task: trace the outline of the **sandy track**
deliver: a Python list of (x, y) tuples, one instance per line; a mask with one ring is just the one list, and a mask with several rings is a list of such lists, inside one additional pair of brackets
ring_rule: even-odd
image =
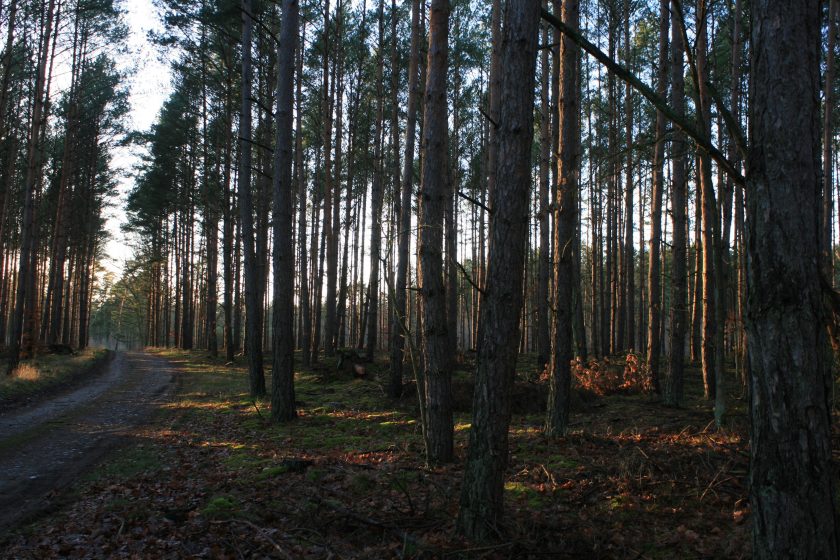
[(33, 407), (0, 415), (0, 534), (52, 507), (60, 497), (61, 491), (85, 472), (105, 454), (126, 439), (131, 430), (147, 421), (151, 412), (168, 398), (175, 369), (164, 359), (144, 353), (119, 353), (111, 362), (104, 373), (73, 392), (39, 403)]

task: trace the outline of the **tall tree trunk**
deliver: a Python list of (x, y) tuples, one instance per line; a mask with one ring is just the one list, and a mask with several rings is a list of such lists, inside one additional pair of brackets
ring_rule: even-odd
[[(297, 103), (295, 137), (295, 166), (298, 184), (298, 225), (297, 230), (300, 286), (299, 301), (301, 320), (301, 332), (300, 337), (301, 359), (303, 366), (309, 366), (310, 362), (311, 331), (312, 326), (310, 302), (309, 281), (306, 240), (307, 240), (307, 224), (306, 220), (307, 208), (306, 175), (303, 159), (302, 97), (303, 53), (304, 48), (297, 48)], [(305, 44), (306, 30), (304, 25), (301, 34), (301, 44)]]
[(820, 8), (818, 1), (756, 0), (751, 9), (750, 147), (747, 174), (747, 237), (749, 294), (747, 319), (750, 377), (751, 446), (750, 499), (753, 523), (753, 557), (760, 560), (774, 558), (838, 558), (840, 552), (835, 476), (831, 465), (830, 378), (827, 356), (822, 287), (819, 274), (820, 158)]
[(826, 68), (824, 79), (823, 142), (823, 189), (821, 243), (821, 251), (822, 273), (828, 282), (833, 285), (834, 281), (833, 274), (833, 175), (832, 144), (834, 135), (833, 116), (835, 98), (834, 93), (835, 69), (835, 55), (837, 32), (838, 0), (829, 0), (829, 8), (826, 59)]
[[(580, 126), (579, 121), (580, 101), (578, 75), (579, 47), (565, 34), (561, 43), (561, 52), (560, 131), (558, 170), (559, 183), (554, 218), (556, 226), (554, 233), (554, 311), (552, 323), (552, 351), (550, 365), (551, 372), (545, 430), (549, 436), (561, 436), (565, 434), (568, 426), (571, 380), (571, 361), (574, 357), (572, 344), (573, 264), (573, 244), (577, 220), (580, 161)], [(576, 0), (565, 0), (562, 9), (562, 19), (565, 24), (575, 31), (580, 27), (580, 3)]]
[[(323, 83), (322, 114), (323, 134), (322, 139), (324, 154), (324, 223), (323, 230), (326, 242), (326, 306), (325, 329), (325, 355), (332, 356), (335, 352), (335, 344), (337, 304), (337, 279), (338, 231), (333, 228), (333, 214), (338, 215), (339, 209), (334, 203), (333, 189), (340, 190), (339, 181), (332, 181), (332, 113), (333, 101), (330, 92), (334, 90), (328, 88), (329, 81), (330, 39), (332, 33), (330, 29), (330, 1), (326, 0), (324, 7), (323, 53)], [(340, 170), (336, 170), (336, 175), (340, 180)], [(339, 97), (337, 103), (343, 102)]]
[[(539, 209), (538, 213), (539, 231), (539, 263), (537, 293), (537, 368), (545, 368), (549, 362), (550, 352), (549, 297), (551, 271), (550, 270), (550, 236), (551, 230), (549, 222), (549, 177), (552, 145), (551, 124), (551, 108), (549, 95), (550, 75), (549, 49), (542, 49), (541, 54), (540, 145), (539, 187)], [(542, 43), (549, 44), (549, 33), (547, 27), (542, 34)]]
[[(29, 136), (27, 171), (24, 184), (23, 203), (23, 217), (21, 231), (21, 245), (17, 278), (17, 288), (12, 326), (12, 339), (7, 373), (11, 374), (18, 365), (21, 352), (26, 302), (33, 296), (35, 271), (31, 264), (34, 248), (35, 192), (42, 165), (41, 158), (42, 129), (46, 126), (47, 114), (44, 106), (48, 101), (45, 97), (50, 42), (55, 14), (55, 0), (50, 0), (47, 9), (45, 22), (42, 32), (39, 58), (34, 91), (32, 118)], [(30, 308), (29, 313), (35, 313)]]
[[(701, 354), (704, 385), (704, 393), (706, 398), (715, 400), (715, 418), (719, 426), (723, 412), (721, 408), (722, 398), (725, 392), (721, 392), (721, 399), (717, 397), (717, 382), (721, 376), (716, 361), (716, 349), (718, 324), (717, 309), (718, 291), (723, 288), (717, 284), (717, 268), (716, 264), (718, 247), (716, 232), (718, 220), (710, 157), (704, 151), (699, 151), (698, 156), (702, 206), (703, 269), (702, 350)], [(699, 87), (697, 92), (699, 129), (704, 138), (711, 139), (711, 117), (710, 98), (707, 87), (708, 71), (706, 60), (707, 38), (707, 4), (705, 0), (698, 3), (696, 14), (697, 23), (696, 60)]]
[[(377, 98), (376, 113), (376, 134), (374, 152), (374, 163), (375, 167), (371, 193), (370, 273), (368, 287), (368, 296), (366, 357), (369, 362), (373, 361), (377, 343), (379, 302), (379, 276), (381, 253), (382, 217), (384, 165), (383, 158), (383, 96), (379, 94)], [(381, 92), (383, 90), (384, 20), (384, 0), (379, 0), (379, 46), (376, 67), (376, 82)]]
[[(652, 176), (651, 221), (648, 269), (648, 305), (647, 360), (654, 388), (657, 392), (661, 392), (660, 373), (660, 319), (662, 315), (660, 294), (661, 264), (661, 227), (664, 180), (665, 139), (666, 125), (665, 116), (661, 111), (657, 111), (655, 130), (655, 144)], [(660, 97), (666, 98), (668, 89), (668, 58), (669, 0), (660, 0), (659, 31), (659, 48), (657, 76), (657, 92)], [(674, 205), (675, 233), (682, 231), (676, 226), (677, 209)], [(678, 43), (675, 37), (675, 49)], [(675, 198), (672, 194), (672, 206)], [(679, 69), (682, 73), (682, 63)]]
[[(673, 161), (671, 202), (673, 219), (672, 271), (671, 276), (671, 312), (670, 355), (664, 389), (664, 401), (673, 406), (681, 406), (683, 397), (683, 375), (686, 337), (688, 328), (688, 277), (687, 254), (687, 207), (686, 150), (685, 135), (676, 129), (672, 137), (671, 152)], [(671, 51), (671, 105), (678, 116), (683, 117), (685, 104), (684, 91), (684, 46), (677, 15), (681, 5), (678, 0), (670, 0), (674, 15), (671, 26), (673, 41)], [(658, 338), (658, 332), (649, 330), (649, 345), (654, 337)], [(667, 10), (667, 0), (659, 9)], [(653, 282), (653, 272), (648, 281)]]
[(225, 136), (223, 174), (223, 241), (223, 274), (224, 292), (223, 296), (224, 318), (224, 334), (225, 356), (226, 361), (230, 362), (234, 359), (236, 344), (234, 338), (233, 319), (235, 290), (234, 289), (234, 267), (233, 262), (234, 254), (234, 221), (232, 207), (233, 202), (231, 190), (232, 158), (233, 117), (232, 102), (233, 93), (232, 82), (232, 68), (229, 68), (227, 85), (226, 89), (228, 93), (225, 98)]
[(397, 266), (394, 309), (391, 329), (392, 333), (391, 348), (389, 395), (393, 398), (399, 397), (402, 392), (402, 372), (404, 347), (409, 328), (407, 320), (407, 280), (409, 261), (409, 248), (411, 225), (411, 200), (414, 178), (414, 157), (417, 120), (418, 71), (420, 36), (420, 0), (412, 0), (411, 40), (408, 81), (408, 95), (405, 155), (400, 197), (401, 199), (399, 221)]
[(504, 69), (499, 100), (505, 109), (500, 115), (495, 187), (491, 195), (493, 213), (484, 300), (480, 314), (478, 353), (482, 358), (477, 366), (468, 456), (457, 523), (458, 531), (471, 539), (486, 540), (497, 538), (503, 523), (504, 484), (508, 459), (508, 432), (510, 421), (510, 392), (515, 374), (519, 336), (519, 313), (523, 300), (523, 263), (528, 235), (528, 200), (530, 185), (530, 160), (533, 135), (534, 84), (540, 13), (540, 2), (509, 2), (506, 9), (502, 65)]
[(274, 292), (272, 322), (273, 354), (272, 379), (272, 418), (276, 421), (292, 420), (296, 415), (294, 383), (294, 270), (293, 216), (294, 212), (292, 176), (293, 150), (293, 130), (295, 55), (298, 32), (298, 0), (284, 0), (282, 8), (282, 20), (278, 48), (277, 101), (277, 122), (273, 177), (273, 217), (274, 235), (273, 274)]
[(448, 164), (447, 141), (447, 121), (448, 30), (450, 7), (448, 0), (434, 0), (431, 5), (424, 122), (424, 156), (422, 166), (419, 251), (420, 255), (423, 319), (422, 323), (423, 339), (422, 345), (428, 425), (426, 440), (427, 461), (432, 465), (453, 461), (453, 421), (451, 395), (451, 364), (446, 317), (446, 288), (443, 278), (443, 235), (446, 198), (449, 194), (444, 171)]
[[(633, 168), (633, 91), (630, 83), (625, 83), (625, 123), (626, 141), (625, 200), (624, 223), (625, 227), (622, 266), (623, 281), (622, 286), (624, 294), (624, 322), (626, 326), (622, 344), (622, 349), (633, 347), (635, 336), (635, 255), (633, 239), (633, 215), (634, 195)], [(630, 28), (630, 8), (631, 0), (624, 0), (624, 21), (625, 63), (628, 69), (633, 69), (632, 60)]]
[(242, 0), (242, 43), (243, 47), (242, 66), (242, 100), (240, 122), (240, 163), (238, 192), (239, 196), (240, 224), (244, 263), (247, 343), (247, 348), (250, 394), (256, 398), (266, 394), (265, 378), (263, 370), (261, 317), (262, 304), (259, 287), (260, 282), (254, 238), (253, 207), (251, 188), (251, 161), (252, 137), (251, 133), (252, 73), (251, 55), (252, 43), (252, 15), (251, 0)]

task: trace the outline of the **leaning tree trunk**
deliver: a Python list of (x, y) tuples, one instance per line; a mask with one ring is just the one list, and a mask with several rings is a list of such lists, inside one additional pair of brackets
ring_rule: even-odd
[[(444, 170), (448, 164), (447, 139), (448, 134), (447, 107), (448, 30), (450, 9), (449, 0), (433, 0), (431, 6), (425, 103), (419, 246), (422, 308), (422, 348), (428, 428), (426, 434), (426, 448), (427, 460), (431, 465), (453, 461), (453, 419), (451, 397), (451, 363), (446, 317), (446, 287), (443, 280), (443, 261), (442, 256), (445, 200), (449, 193)], [(372, 291), (368, 297), (375, 298), (376, 294)], [(374, 322), (376, 317), (370, 316), (369, 321)]]
[(839, 558), (835, 473), (831, 463), (830, 366), (825, 350), (826, 338), (823, 293), (819, 275), (820, 158), (820, 1), (755, 0), (751, 12), (750, 144), (747, 173), (747, 263), (748, 299), (747, 324), (750, 378), (751, 449), (750, 500), (753, 522), (753, 554), (755, 559), (797, 558)]
[[(508, 433), (511, 412), (510, 391), (514, 380), (518, 349), (521, 307), (523, 300), (523, 267), (528, 231), (531, 144), (533, 137), (534, 84), (540, 13), (540, 2), (512, 2), (507, 5), (504, 30), (500, 102), (504, 110), (500, 113), (495, 187), (491, 194), (492, 221), (487, 274), (479, 320), (478, 363), (473, 403), (473, 418), (457, 528), (465, 536), (478, 540), (488, 540), (498, 537), (503, 520), (504, 483), (508, 459)], [(574, 0), (567, 0), (567, 4), (577, 5)]]

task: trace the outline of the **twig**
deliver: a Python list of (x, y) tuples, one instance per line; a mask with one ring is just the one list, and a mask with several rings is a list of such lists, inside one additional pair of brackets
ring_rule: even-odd
[(363, 524), (391, 532), (405, 542), (409, 542), (417, 548), (433, 551), (433, 549), (415, 537), (404, 531), (396, 527), (372, 518), (369, 518), (359, 514), (332, 501), (325, 500), (316, 495), (310, 497), (320, 505), (326, 506), (338, 513)]
[(497, 129), (499, 128), (499, 124), (487, 113), (485, 112), (483, 108), (479, 106), (478, 108), (480, 113)]
[(253, 405), (261, 420), (265, 421), (265, 419), (262, 414), (259, 408), (258, 407), (256, 400), (252, 401)]
[(227, 520), (212, 521), (213, 524), (226, 524), (239, 523), (244, 524), (256, 530), (259, 536), (261, 536), (271, 544), (280, 555), (289, 560), (293, 560), (291, 556), (276, 543), (268, 534), (267, 530), (247, 520), (241, 519), (233, 519)]
[(461, 264), (454, 258), (452, 258), (452, 262), (459, 268), (463, 275), (470, 285), (482, 295), (486, 296), (485, 291), (477, 285), (475, 283), (467, 272)]
[(481, 553), (490, 552), (513, 546), (516, 542), (510, 541), (502, 544), (479, 547), (460, 549), (445, 553), (444, 557), (459, 555), (470, 555), (476, 553)]

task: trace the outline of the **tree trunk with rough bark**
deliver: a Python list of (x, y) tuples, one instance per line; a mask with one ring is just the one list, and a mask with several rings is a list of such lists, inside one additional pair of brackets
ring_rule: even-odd
[[(672, 270), (671, 277), (671, 317), (670, 354), (664, 386), (664, 401), (671, 406), (681, 406), (683, 397), (683, 377), (685, 353), (685, 346), (688, 324), (687, 206), (686, 153), (685, 135), (677, 129), (672, 138), (671, 151), (673, 160), (672, 171), (671, 201), (673, 216)], [(684, 46), (676, 15), (672, 20), (672, 42), (670, 67), (671, 75), (671, 104), (676, 114), (683, 117), (685, 104), (684, 91)], [(675, 14), (681, 5), (675, 0), (670, 1)], [(660, 9), (667, 9), (667, 3)]]
[[(579, 47), (565, 34), (561, 43), (560, 135), (558, 166), (559, 181), (554, 218), (556, 226), (554, 232), (554, 312), (552, 320), (552, 350), (550, 364), (550, 379), (545, 431), (549, 436), (563, 436), (568, 428), (571, 382), (571, 361), (573, 357), (572, 335), (573, 287), (574, 278), (572, 261), (574, 253), (572, 249), (577, 222), (580, 163), (580, 128), (579, 119), (580, 103), (578, 69), (579, 65)], [(580, 23), (580, 5), (578, 0), (565, 0), (562, 9), (562, 21), (573, 30), (578, 30)]]
[(540, 2), (509, 2), (505, 18), (500, 102), (505, 109), (500, 114), (495, 188), (492, 192), (493, 221), (484, 298), (480, 314), (478, 353), (481, 358), (477, 367), (469, 448), (457, 525), (458, 531), (469, 538), (482, 541), (498, 538), (503, 524), (503, 505), (504, 485), (508, 456), (508, 432), (510, 420), (510, 392), (515, 374), (519, 336), (519, 310), (522, 305), (523, 262), (528, 235), (528, 193), (530, 186), (530, 160), (533, 135), (534, 84), (540, 13)]
[(242, 0), (242, 43), (243, 47), (242, 66), (242, 101), (240, 117), (240, 164), (238, 190), (240, 210), (240, 229), (244, 259), (247, 352), (250, 394), (255, 397), (266, 395), (266, 389), (263, 368), (261, 315), (262, 302), (260, 296), (257, 257), (255, 250), (252, 195), (251, 190), (251, 156), (252, 142), (251, 127), (252, 66), (251, 62), (252, 34), (251, 0)]
[(409, 64), (405, 156), (400, 196), (401, 200), (399, 222), (397, 266), (392, 325), (389, 396), (396, 399), (402, 392), (403, 354), (409, 327), (407, 320), (407, 296), (406, 292), (409, 261), (409, 248), (411, 225), (411, 198), (414, 180), (414, 157), (417, 116), (418, 73), (420, 34), (420, 0), (412, 0), (411, 49)]
[(749, 291), (747, 322), (751, 392), (750, 398), (751, 436), (750, 504), (753, 523), (753, 557), (759, 560), (782, 558), (838, 558), (840, 554), (835, 474), (831, 464), (830, 365), (827, 359), (823, 290), (819, 277), (820, 154), (820, 1), (756, 0), (751, 9), (750, 145), (747, 174), (747, 272)]
[(453, 461), (453, 418), (451, 396), (451, 363), (446, 317), (446, 288), (443, 277), (443, 235), (446, 198), (449, 194), (445, 170), (448, 163), (447, 139), (448, 135), (447, 103), (448, 31), (450, 5), (448, 0), (433, 0), (431, 6), (425, 103), (419, 246), (421, 274), (422, 322), (422, 347), (428, 427), (426, 435), (426, 459), (431, 465)]
[(274, 290), (272, 322), (273, 351), (271, 413), (275, 421), (287, 421), (296, 417), (294, 382), (294, 285), (293, 202), (292, 168), (293, 158), (293, 128), (295, 55), (298, 32), (298, 0), (284, 0), (282, 8), (282, 20), (278, 46), (277, 101), (277, 124), (273, 171), (273, 225), (274, 231), (273, 276)]

